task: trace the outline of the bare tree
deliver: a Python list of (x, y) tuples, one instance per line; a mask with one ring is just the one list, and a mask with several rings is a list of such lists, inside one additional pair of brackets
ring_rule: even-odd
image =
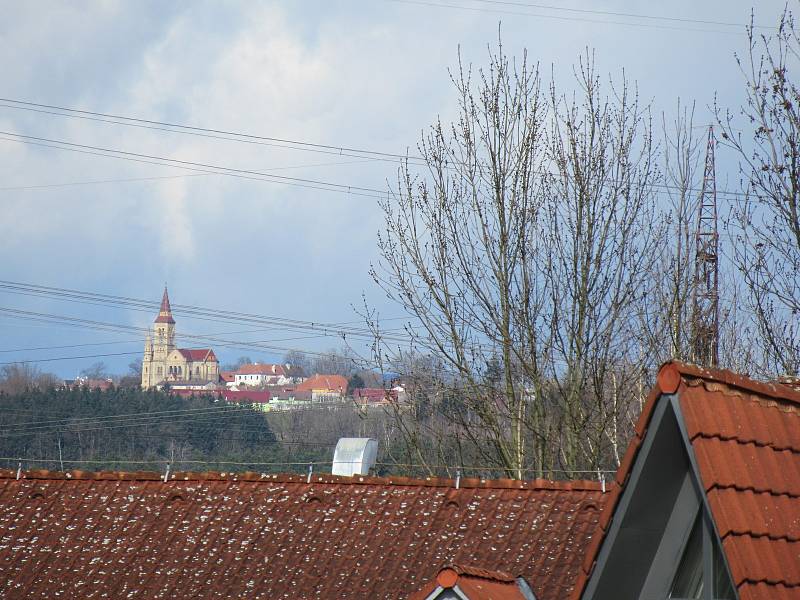
[[(737, 58), (744, 80), (745, 102), (738, 114), (717, 108), (717, 118), (725, 141), (739, 156), (744, 190), (735, 202), (728, 225), (735, 238), (731, 248), (732, 259), (741, 276), (748, 293), (747, 299), (758, 334), (755, 338), (760, 344), (759, 369), (763, 375), (776, 374), (797, 375), (800, 370), (800, 208), (800, 159), (798, 153), (800, 142), (800, 88), (790, 77), (800, 58), (800, 40), (793, 16), (787, 8), (780, 17), (777, 32), (773, 35), (757, 35), (752, 25), (748, 28), (749, 46), (746, 56)], [(741, 121), (750, 130), (744, 135), (739, 128)]]
[(60, 380), (53, 374), (43, 372), (37, 367), (28, 363), (16, 363), (0, 367), (0, 391), (9, 394), (19, 394), (29, 390), (39, 389), (40, 390), (55, 387), (59, 384)]
[(312, 363), (307, 354), (299, 350), (288, 350), (283, 358), (283, 363), (295, 367), (295, 372), (303, 374), (300, 376), (310, 374)]
[(80, 373), (81, 375), (90, 379), (104, 379), (108, 377), (109, 373), (107, 365), (102, 360), (94, 363), (89, 367), (82, 369)]
[[(514, 477), (595, 468), (617, 461), (611, 423), (628, 422), (624, 390), (630, 370), (624, 358), (636, 349), (632, 332), (638, 310), (647, 293), (659, 231), (652, 186), (658, 177), (649, 116), (624, 79), (605, 96), (591, 56), (586, 56), (575, 70), (578, 93), (565, 97), (553, 85), (543, 94), (539, 71), (524, 58), (519, 63), (503, 55), (502, 44), (476, 76), (460, 62), (452, 80), (459, 98), (460, 115), (451, 126), (438, 122), (423, 136), (419, 149), (427, 170), (418, 172), (410, 160), (401, 168), (397, 193), (385, 206), (385, 228), (378, 239), (382, 260), (372, 277), (421, 324), (408, 330), (414, 347), (443, 365), (433, 388), (442, 393), (435, 401), (448, 404), (447, 419), (483, 462)], [(607, 385), (616, 376), (616, 387)]]
[(675, 119), (669, 123), (662, 115), (662, 147), (664, 215), (665, 219), (664, 240), (661, 244), (660, 257), (651, 274), (653, 281), (648, 302), (642, 304), (642, 310), (638, 324), (644, 350), (650, 357), (650, 366), (654, 367), (668, 359), (689, 360), (691, 353), (691, 315), (693, 283), (694, 236), (697, 224), (698, 189), (701, 175), (701, 144), (694, 132), (694, 105), (687, 107), (678, 101)]
[(331, 374), (349, 377), (360, 369), (363, 361), (358, 358), (350, 349), (345, 347), (341, 349), (330, 349), (323, 353), (318, 354), (311, 363), (311, 372), (319, 374)]

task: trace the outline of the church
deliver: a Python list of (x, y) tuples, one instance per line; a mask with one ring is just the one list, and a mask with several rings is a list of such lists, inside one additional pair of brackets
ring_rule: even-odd
[(147, 335), (142, 366), (142, 389), (148, 389), (174, 383), (195, 383), (200, 384), (219, 381), (219, 362), (212, 349), (187, 349), (177, 348), (175, 344), (176, 326), (172, 313), (166, 285), (159, 312), (155, 320), (152, 335)]

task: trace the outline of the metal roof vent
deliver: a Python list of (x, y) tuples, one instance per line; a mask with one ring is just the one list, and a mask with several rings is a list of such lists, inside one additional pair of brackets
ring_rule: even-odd
[(368, 475), (370, 468), (374, 466), (377, 458), (378, 442), (370, 438), (340, 438), (336, 446), (333, 459), (332, 474), (345, 476), (362, 475)]

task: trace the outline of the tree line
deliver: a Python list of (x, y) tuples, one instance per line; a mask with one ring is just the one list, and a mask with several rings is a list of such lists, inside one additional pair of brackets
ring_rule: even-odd
[(12, 394), (0, 391), (0, 462), (6, 468), (17, 468), (19, 459), (25, 468), (104, 470), (164, 470), (169, 463), (172, 470), (246, 470), (282, 472), (295, 470), (288, 463), (331, 460), (330, 449), (313, 446), (288, 446), (278, 441), (263, 414), (246, 406), (230, 405), (211, 396), (178, 397), (161, 391), (117, 387), (104, 391), (83, 387), (68, 389), (51, 387), (34, 387)]

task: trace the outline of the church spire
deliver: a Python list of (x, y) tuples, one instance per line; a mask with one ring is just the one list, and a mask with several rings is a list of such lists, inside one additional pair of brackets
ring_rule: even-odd
[(156, 323), (165, 323), (174, 324), (175, 322), (172, 316), (172, 314), (167, 288), (165, 284), (164, 291), (158, 316), (155, 320)]

